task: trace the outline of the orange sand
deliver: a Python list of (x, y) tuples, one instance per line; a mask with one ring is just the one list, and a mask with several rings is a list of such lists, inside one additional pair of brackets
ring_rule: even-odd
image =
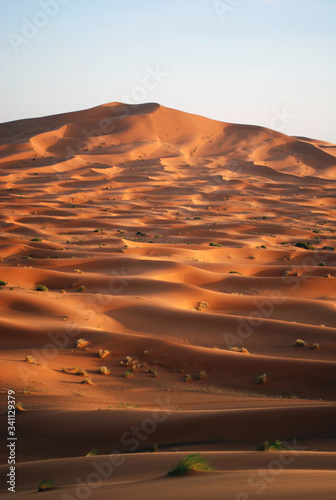
[[(50, 499), (76, 498), (77, 477), (82, 482), (114, 453), (122, 453), (101, 485), (89, 488), (89, 498), (193, 499), (335, 499), (336, 476), (335, 427), (336, 338), (335, 210), (336, 146), (322, 141), (292, 137), (261, 127), (226, 124), (153, 104), (131, 105), (113, 103), (88, 110), (0, 125), (1, 247), (0, 292), (1, 379), (2, 397), (0, 424), (6, 430), (6, 395), (9, 388), (28, 411), (17, 414), (17, 498), (25, 498), (35, 491), (41, 480), (52, 476), (58, 488), (47, 494)], [(174, 478), (165, 477), (168, 468), (193, 451), (205, 455), (217, 470)], [(291, 451), (262, 453), (254, 450), (264, 441), (282, 440)], [(83, 384), (85, 377), (61, 369), (83, 368), (94, 384)], [(121, 366), (127, 355), (138, 361), (131, 376), (124, 376), (133, 366)], [(1, 484), (0, 497), (11, 498), (5, 484)], [(312, 244), (314, 251), (294, 246), (299, 242)], [(297, 338), (306, 341), (306, 347), (293, 347)], [(265, 374), (267, 382), (256, 385), (256, 377)], [(2, 464), (7, 464), (7, 451), (1, 447)], [(81, 348), (75, 347), (80, 337), (89, 342)], [(111, 351), (102, 360), (98, 355), (99, 349)], [(231, 347), (246, 348), (248, 353), (232, 352)], [(95, 448), (99, 456), (82, 457)], [(31, 354), (38, 364), (23, 362)], [(106, 375), (98, 372), (103, 365), (111, 372)], [(48, 291), (36, 291), (38, 284), (47, 287)], [(0, 466), (5, 475), (9, 465)]]

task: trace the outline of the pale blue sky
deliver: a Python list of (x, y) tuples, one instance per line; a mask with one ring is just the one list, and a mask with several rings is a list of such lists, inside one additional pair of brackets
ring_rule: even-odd
[[(288, 135), (302, 135), (336, 142), (336, 0), (56, 0), (0, 0), (1, 59), (0, 76), (0, 122), (88, 108), (111, 101), (142, 102), (155, 101), (167, 106), (229, 122), (257, 124), (281, 130)], [(155, 79), (150, 75), (156, 70), (163, 74)]]

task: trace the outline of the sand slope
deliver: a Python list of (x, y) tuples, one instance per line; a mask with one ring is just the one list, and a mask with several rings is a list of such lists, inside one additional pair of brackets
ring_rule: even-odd
[[(111, 103), (88, 110), (0, 124), (1, 239), (0, 316), (2, 407), (1, 428), (6, 428), (6, 390), (14, 389), (27, 412), (17, 414), (19, 497), (32, 491), (41, 478), (33, 472), (37, 460), (41, 476), (54, 474), (60, 489), (49, 493), (50, 498), (61, 498), (60, 492), (74, 495), (77, 474), (87, 474), (93, 457), (83, 458), (92, 448), (106, 456), (114, 450), (127, 455), (114, 480), (107, 479), (93, 494), (92, 498), (110, 498), (111, 490), (122, 498), (167, 498), (166, 480), (177, 498), (202, 498), (211, 487), (211, 498), (260, 498), (255, 486), (248, 481), (251, 470), (267, 469), (272, 455), (253, 452), (262, 441), (282, 439), (298, 450), (299, 458), (268, 485), (267, 498), (334, 498), (335, 470), (336, 293), (335, 212), (336, 145), (307, 138), (292, 137), (261, 127), (223, 123), (152, 104), (135, 105)], [(164, 477), (167, 466), (194, 450), (213, 458), (218, 471), (173, 479)], [(138, 426), (145, 434), (135, 445), (133, 432)], [(294, 347), (297, 338), (306, 341), (305, 347)], [(230, 348), (246, 348), (247, 353), (233, 352)], [(99, 350), (109, 350), (109, 354), (101, 360)], [(26, 356), (33, 356), (36, 363), (25, 363)], [(107, 375), (98, 372), (103, 365), (110, 371)], [(263, 383), (256, 384), (257, 377), (265, 374)], [(36, 291), (38, 284), (47, 287), (47, 291)], [(6, 450), (2, 447), (1, 458), (6, 462)], [(313, 485), (323, 482), (323, 492)], [(88, 376), (93, 385), (82, 384)], [(80, 337), (87, 341), (77, 348)], [(160, 451), (150, 455), (153, 445)], [(82, 377), (75, 368), (86, 371)]]

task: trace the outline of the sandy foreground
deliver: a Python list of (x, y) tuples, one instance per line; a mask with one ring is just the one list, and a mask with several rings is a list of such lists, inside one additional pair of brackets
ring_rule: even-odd
[[(16, 412), (16, 497), (35, 498), (39, 482), (52, 478), (57, 488), (40, 495), (53, 499), (171, 499), (336, 499), (336, 220), (336, 146), (322, 141), (292, 137), (261, 127), (227, 124), (153, 104), (133, 105), (110, 103), (93, 109), (0, 125), (1, 237), (0, 258), (1, 432), (7, 440), (7, 391), (12, 390), (25, 411)], [(207, 472), (194, 471), (179, 477), (167, 477), (167, 471), (192, 452), (206, 457), (215, 470)], [(262, 442), (283, 441), (284, 450), (261, 452), (255, 450)], [(1, 478), (8, 474), (8, 449), (1, 445)], [(0, 498), (14, 498), (3, 479), (0, 490)], [(305, 345), (294, 346), (299, 338)]]

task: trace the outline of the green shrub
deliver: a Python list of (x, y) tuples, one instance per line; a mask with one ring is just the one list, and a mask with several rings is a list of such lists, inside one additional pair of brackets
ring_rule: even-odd
[(48, 288), (47, 287), (42, 285), (38, 285), (36, 288), (36, 291), (48, 292)]
[(41, 481), (38, 486), (38, 491), (41, 492), (48, 490), (54, 489), (55, 488), (55, 484), (53, 480), (49, 479), (44, 479), (46, 480)]
[(258, 446), (256, 450), (259, 451), (272, 451), (281, 450), (284, 448), (283, 443), (281, 440), (277, 440), (271, 443), (270, 443), (267, 441), (263, 442), (260, 446)]
[(302, 248), (308, 250), (314, 250), (314, 246), (311, 243), (299, 242), (294, 245), (299, 248)]
[(205, 458), (197, 454), (193, 453), (181, 460), (173, 469), (169, 471), (167, 475), (172, 476), (184, 474), (190, 471), (209, 471), (214, 470)]
[(86, 457), (95, 456), (99, 455), (99, 451), (97, 449), (93, 449), (91, 450), (85, 455)]

